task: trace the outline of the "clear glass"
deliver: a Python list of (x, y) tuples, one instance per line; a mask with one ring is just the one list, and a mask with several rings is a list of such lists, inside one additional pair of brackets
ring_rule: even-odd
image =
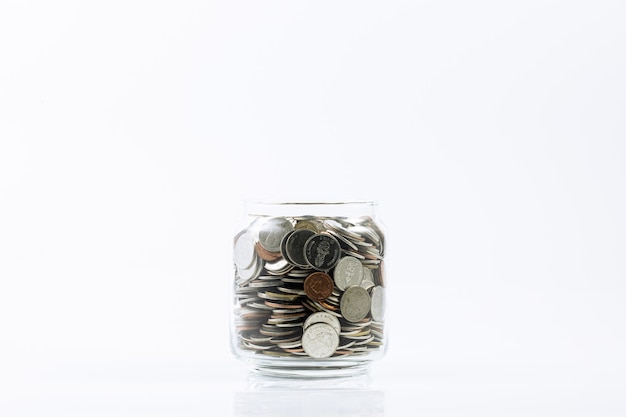
[(386, 334), (384, 330), (386, 287), (384, 260), (386, 243), (384, 226), (377, 217), (375, 202), (291, 202), (245, 201), (233, 240), (233, 263), (232, 308), (230, 324), (231, 350), (236, 357), (246, 363), (252, 370), (266, 375), (297, 377), (329, 377), (350, 376), (366, 372), (370, 363), (384, 356), (387, 348)]

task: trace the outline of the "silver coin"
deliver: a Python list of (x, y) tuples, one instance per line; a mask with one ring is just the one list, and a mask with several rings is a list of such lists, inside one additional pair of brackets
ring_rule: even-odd
[(261, 225), (259, 232), (259, 242), (263, 248), (271, 252), (280, 252), (281, 241), (286, 234), (293, 230), (293, 224), (287, 219), (283, 217), (275, 217), (267, 220)]
[(292, 301), (296, 300), (300, 297), (299, 296), (295, 294), (278, 293), (276, 292), (267, 291), (263, 292), (258, 292), (258, 297), (268, 300), (275, 301)]
[(341, 325), (337, 317), (329, 313), (321, 311), (323, 312), (317, 312), (312, 314), (304, 321), (303, 328), (305, 330), (313, 324), (318, 323), (324, 323), (329, 324), (339, 334), (341, 330)]
[(381, 286), (375, 286), (371, 291), (371, 311), (372, 319), (376, 321), (382, 321), (384, 317), (385, 309), (385, 289)]
[(257, 278), (248, 284), (250, 288), (258, 290), (260, 288), (265, 288), (274, 287), (282, 284), (282, 280), (275, 280), (271, 281), (267, 280), (259, 280), (259, 276)]
[(302, 346), (304, 350), (310, 357), (318, 359), (328, 358), (333, 355), (339, 344), (339, 335), (333, 328), (331, 325), (324, 323), (315, 323), (307, 328), (304, 332), (302, 338)]
[(311, 268), (305, 256), (304, 248), (308, 239), (317, 233), (307, 229), (300, 229), (292, 231), (286, 238), (285, 251), (287, 259), (297, 266), (305, 268)]
[(280, 246), (280, 252), (283, 258), (292, 264), (294, 263), (289, 259), (288, 254), (286, 248), (286, 244), (289, 237), (294, 231), (292, 230), (283, 236)]
[(360, 261), (354, 257), (350, 256), (346, 256), (341, 258), (335, 267), (333, 275), (335, 283), (339, 289), (344, 290), (351, 286), (359, 285), (363, 279), (363, 267)]
[(280, 348), (284, 348), (291, 349), (301, 347), (302, 344), (300, 339), (295, 340), (297, 341), (286, 342), (282, 342), (277, 344)]
[(247, 342), (243, 341), (242, 344), (247, 348), (253, 350), (264, 350), (273, 347), (270, 343), (270, 345), (257, 345)]
[(371, 300), (367, 290), (359, 286), (352, 286), (347, 288), (340, 300), (340, 309), (341, 313), (345, 319), (351, 322), (357, 322), (365, 318), (369, 312), (371, 307)]
[(272, 309), (273, 308), (263, 303), (255, 302), (247, 305), (247, 307), (253, 308), (256, 309), (263, 311), (271, 311)]
[(290, 294), (300, 295), (301, 296), (305, 296), (306, 294), (304, 290), (297, 288), (291, 288), (282, 286), (278, 286), (277, 289), (282, 292)]
[(276, 276), (277, 275), (282, 275), (288, 271), (293, 268), (285, 259), (280, 259), (274, 262), (268, 262), (265, 264), (265, 268), (269, 274)]
[(260, 299), (259, 297), (255, 296), (250, 296), (248, 297), (239, 297), (237, 301), (242, 305), (253, 302), (259, 301)]
[(363, 345), (368, 344), (375, 340), (375, 338), (374, 336), (370, 336), (364, 340), (357, 341), (354, 346), (359, 346)]
[(270, 341), (270, 337), (264, 336), (258, 337), (260, 336), (251, 336), (247, 338), (242, 337), (243, 340), (248, 341), (254, 343), (265, 343)]
[(249, 268), (252, 264), (256, 256), (254, 238), (251, 233), (246, 231), (238, 236), (235, 242), (234, 246), (233, 255), (234, 261), (237, 267), (241, 269)]
[(259, 258), (255, 255), (253, 262), (248, 268), (241, 268), (237, 267), (237, 275), (241, 278), (237, 282), (238, 285), (242, 286), (249, 282), (258, 276), (261, 272), (263, 266), (263, 262), (261, 262)]
[(373, 275), (370, 269), (365, 266), (363, 266), (363, 279), (361, 282), (360, 286), (368, 290), (371, 288), (375, 286), (374, 279)]
[(324, 226), (328, 228), (336, 231), (341, 234), (354, 240), (362, 240), (363, 238), (359, 235), (349, 230), (336, 220), (329, 219), (324, 221)]
[(344, 244), (344, 247), (347, 246), (351, 249), (356, 251), (358, 248), (356, 245), (349, 241), (349, 240), (333, 230), (328, 230), (328, 233), (337, 238), (339, 242)]
[(329, 270), (334, 267), (339, 259), (341, 251), (341, 248), (337, 239), (330, 235), (321, 233), (314, 235), (308, 239), (305, 245), (305, 257), (310, 266), (318, 270), (325, 271)]
[(376, 232), (369, 227), (361, 225), (356, 225), (348, 228), (351, 232), (358, 234), (367, 238), (373, 243), (377, 245), (380, 244), (380, 238)]
[(342, 252), (349, 256), (352, 256), (361, 260), (367, 259), (364, 256), (359, 253), (355, 251), (342, 249)]

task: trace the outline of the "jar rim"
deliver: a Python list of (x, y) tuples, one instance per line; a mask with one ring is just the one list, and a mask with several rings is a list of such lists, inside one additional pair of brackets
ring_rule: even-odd
[(376, 201), (358, 200), (330, 201), (316, 200), (318, 201), (292, 200), (250, 199), (243, 201), (244, 212), (251, 215), (269, 216), (290, 215), (308, 215), (331, 216), (350, 217), (366, 215), (374, 215), (378, 205)]
[(243, 201), (247, 204), (255, 204), (273, 206), (322, 206), (352, 205), (361, 205), (374, 206), (378, 205), (377, 200), (356, 200), (334, 201), (320, 201), (298, 200), (283, 200), (261, 199), (247, 199)]

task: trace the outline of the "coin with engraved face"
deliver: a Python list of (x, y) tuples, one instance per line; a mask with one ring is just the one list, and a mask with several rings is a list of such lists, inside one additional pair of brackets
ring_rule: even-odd
[(268, 218), (260, 227), (259, 234), (259, 242), (263, 248), (270, 252), (280, 252), (281, 241), (286, 234), (293, 230), (293, 224), (287, 219), (283, 217)]
[(333, 274), (335, 283), (339, 289), (344, 290), (350, 286), (359, 285), (363, 279), (363, 267), (360, 261), (354, 257), (350, 256), (345, 256), (338, 261)]
[(359, 286), (352, 286), (347, 288), (340, 300), (340, 311), (345, 319), (351, 322), (357, 322), (366, 317), (370, 310), (371, 306), (371, 300), (367, 290)]
[(323, 272), (314, 272), (307, 277), (304, 282), (304, 291), (309, 298), (315, 301), (323, 301), (331, 295), (333, 290), (333, 281), (329, 275)]
[(339, 344), (339, 335), (333, 328), (331, 325), (324, 323), (315, 323), (308, 327), (304, 332), (302, 338), (302, 346), (304, 350), (310, 357), (318, 359), (328, 358), (333, 355)]
[(325, 234), (315, 234), (307, 240), (304, 249), (304, 255), (309, 265), (318, 270), (326, 271), (334, 267), (338, 260), (341, 253), (341, 248), (337, 240), (332, 236)]
[(341, 325), (339, 319), (335, 316), (329, 313), (322, 311), (311, 314), (311, 315), (306, 318), (303, 325), (303, 329), (306, 330), (310, 326), (316, 323), (325, 323), (331, 325), (334, 330), (339, 334), (341, 331)]

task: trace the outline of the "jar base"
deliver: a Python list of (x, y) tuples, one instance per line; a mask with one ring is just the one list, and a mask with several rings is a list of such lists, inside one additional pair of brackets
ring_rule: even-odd
[(286, 360), (249, 360), (245, 361), (249, 368), (251, 373), (263, 376), (298, 379), (296, 378), (303, 378), (307, 379), (316, 378), (334, 378), (358, 376), (367, 374), (369, 370), (370, 361), (357, 361), (335, 360), (314, 361), (288, 360), (288, 358), (282, 358)]

